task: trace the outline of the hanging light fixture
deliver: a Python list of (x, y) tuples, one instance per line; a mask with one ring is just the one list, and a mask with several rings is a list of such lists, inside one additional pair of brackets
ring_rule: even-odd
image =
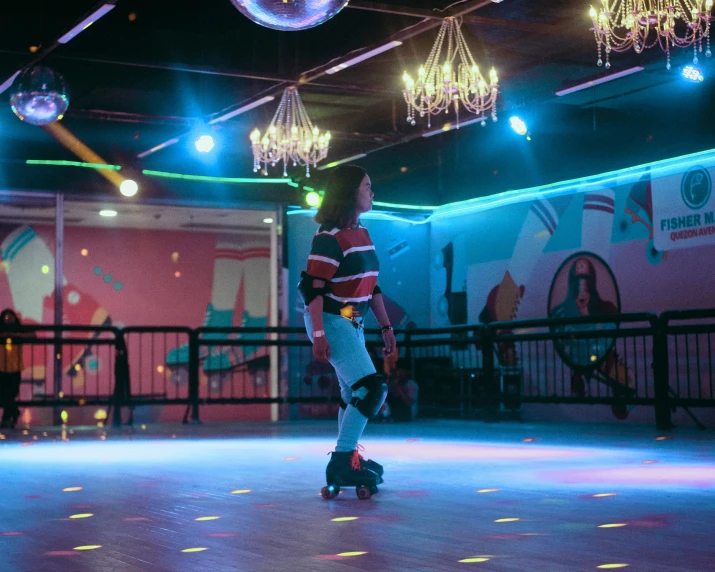
[(612, 51), (623, 52), (633, 49), (638, 54), (657, 45), (666, 53), (667, 60), (666, 69), (671, 69), (670, 57), (672, 47), (685, 48), (693, 46), (694, 53), (693, 62), (698, 64), (698, 53), (703, 51), (703, 38), (706, 42), (706, 58), (711, 56), (709, 31), (712, 17), (713, 0), (601, 0), (601, 7), (597, 10), (591, 6), (590, 12), (598, 53), (597, 66), (604, 65), (602, 54), (605, 50), (605, 68), (610, 68), (610, 55)]
[[(403, 92), (408, 109), (407, 121), (415, 126), (415, 111), (419, 112), (420, 117), (428, 115), (428, 126), (431, 126), (430, 116), (443, 112), (447, 113), (452, 105), (458, 120), (460, 102), (469, 113), (479, 115), (491, 113), (492, 120), (497, 121), (496, 103), (498, 92), (498, 79), (496, 71), (492, 67), (488, 82), (481, 73), (468, 47), (461, 30), (461, 18), (447, 17), (442, 23), (439, 33), (426, 62), (420, 69), (415, 82), (406, 71), (403, 77), (406, 86)], [(445, 39), (447, 39), (446, 55), (442, 61), (442, 50)]]
[(313, 125), (306, 111), (296, 87), (285, 88), (277, 110), (269, 126), (263, 134), (256, 127), (250, 137), (254, 160), (254, 172), (259, 171), (262, 163), (267, 174), (268, 167), (283, 161), (283, 176), (287, 176), (287, 162), (306, 167), (306, 177), (310, 177), (310, 165), (316, 166), (318, 162), (326, 158), (331, 137), (329, 132), (321, 133), (317, 126)]

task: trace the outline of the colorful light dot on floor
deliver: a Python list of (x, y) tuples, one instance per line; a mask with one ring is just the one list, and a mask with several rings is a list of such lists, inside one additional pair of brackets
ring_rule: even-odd
[(103, 547), (100, 545), (86, 545), (82, 546), (79, 546), (74, 548), (73, 550), (80, 551), (94, 550)]
[(609, 569), (624, 568), (629, 566), (628, 564), (622, 563), (614, 563), (610, 564), (606, 564), (600, 565), (596, 568), (603, 569)]
[(348, 552), (338, 553), (337, 556), (344, 557), (349, 557), (362, 555), (367, 554), (367, 552), (361, 551), (355, 551), (351, 552)]
[(642, 461), (642, 464), (654, 464), (660, 462), (657, 460), (646, 460)]
[(78, 491), (83, 490), (83, 487), (68, 487), (63, 489), (62, 488), (62, 492), (74, 492)]
[(627, 525), (626, 523), (609, 523), (611, 524), (607, 524), (599, 525), (598, 528), (616, 528), (628, 526)]
[(283, 460), (287, 461), (291, 461), (298, 460), (302, 457), (287, 457)]
[(91, 513), (82, 513), (80, 514), (76, 514), (69, 517), (71, 519), (80, 519), (89, 518), (93, 516), (95, 516)]
[(673, 439), (673, 437), (671, 436), (659, 436), (654, 439), (657, 441), (661, 441)]
[(494, 522), (498, 523), (509, 522), (513, 522), (518, 521), (521, 519), (519, 518), (500, 518), (502, 519), (498, 519), (494, 520)]
[(527, 443), (531, 442), (535, 442), (539, 440), (538, 438), (525, 438), (527, 439), (523, 439), (523, 442)]
[(340, 517), (331, 519), (331, 521), (336, 522), (351, 521), (356, 520), (360, 517), (352, 516), (348, 516), (350, 517)]
[(457, 562), (464, 563), (476, 563), (489, 561), (491, 559), (484, 557), (471, 557), (473, 558), (468, 558), (460, 560)]
[(591, 495), (594, 498), (601, 498), (606, 497), (617, 496), (618, 493), (599, 493)]
[(190, 548), (184, 549), (180, 552), (187, 553), (191, 553), (204, 551), (208, 550), (208, 548), (202, 547), (197, 547), (193, 548)]
[(495, 488), (491, 488), (493, 489), (482, 489), (475, 491), (478, 493), (490, 493), (499, 491), (501, 489)]
[(217, 520), (221, 518), (220, 516), (207, 516), (203, 517), (199, 517), (194, 520), (196, 521), (208, 521)]
[(231, 490), (231, 494), (245, 494), (251, 492), (251, 489), (240, 489), (232, 491)]

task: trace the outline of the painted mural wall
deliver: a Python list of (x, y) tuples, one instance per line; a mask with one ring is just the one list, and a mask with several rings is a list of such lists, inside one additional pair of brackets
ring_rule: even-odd
[[(266, 326), (269, 309), (270, 239), (268, 235), (239, 234), (67, 226), (65, 230), (63, 320), (65, 324), (129, 326), (146, 325), (183, 326)], [(55, 229), (51, 226), (4, 225), (0, 230), (0, 308), (13, 308), (25, 324), (52, 324), (54, 319)], [(148, 336), (139, 340), (130, 336), (127, 340), (133, 396), (142, 394), (180, 396), (186, 393), (188, 350), (185, 340), (177, 335), (151, 341)], [(230, 348), (220, 345), (221, 336), (217, 336), (217, 344), (201, 356), (200, 392), (247, 392), (259, 397), (265, 390), (265, 380), (235, 388), (223, 387), (232, 380), (231, 371), (260, 349), (256, 347)], [(78, 355), (64, 355), (65, 381), (63, 388), (68, 395), (73, 389), (79, 392), (90, 383), (97, 392), (107, 394), (114, 356), (98, 350), (87, 351), (88, 345), (78, 344), (64, 351)], [(47, 372), (45, 356), (27, 355), (20, 399), (39, 397), (50, 392), (52, 372)], [(269, 418), (268, 406), (243, 407), (215, 406), (201, 412), (205, 420)], [(181, 420), (183, 407), (137, 407), (135, 422)], [(70, 423), (94, 423), (94, 408), (70, 409)], [(24, 421), (35, 424), (49, 422), (49, 408), (26, 409)]]
[[(715, 258), (715, 198), (712, 194), (713, 168), (695, 165), (683, 172), (655, 178), (647, 170), (638, 180), (624, 185), (589, 187), (587, 191), (553, 198), (539, 197), (526, 201), (458, 216), (435, 216), (431, 223), (431, 324), (435, 326), (520, 319), (612, 314), (619, 312), (648, 312), (715, 307), (715, 294), (709, 285), (715, 283), (715, 267), (706, 262)], [(607, 406), (523, 405), (524, 416), (534, 418), (568, 418), (597, 421), (618, 418), (651, 423), (654, 411), (649, 406), (613, 412)], [(631, 388), (638, 380), (637, 364), (613, 348), (589, 349), (585, 355), (568, 354), (564, 361), (582, 364), (595, 357), (606, 359), (600, 369), (605, 379), (618, 380)], [(574, 376), (571, 389), (573, 395), (597, 395), (599, 380)], [(526, 356), (516, 356), (513, 361), (527, 371)], [(681, 410), (674, 419), (676, 423), (690, 423)], [(709, 397), (711, 388), (702, 386)], [(712, 417), (711, 411), (699, 414)]]

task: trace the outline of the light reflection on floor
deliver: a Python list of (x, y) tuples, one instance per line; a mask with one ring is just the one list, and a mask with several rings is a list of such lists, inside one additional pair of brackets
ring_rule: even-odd
[(344, 490), (335, 501), (323, 501), (318, 494), (333, 441), (334, 423), (184, 427), (151, 427), (138, 431), (75, 430), (66, 442), (58, 428), (1, 433), (0, 450), (2, 509), (0, 544), (8, 570), (336, 570), (338, 560), (363, 570), (455, 570), (474, 565), (486, 570), (593, 570), (625, 563), (633, 570), (715, 570), (714, 543), (701, 541), (715, 516), (713, 442), (708, 435), (684, 430), (661, 440), (651, 428), (622, 426), (595, 427), (444, 422), (368, 426), (365, 455), (385, 464), (385, 483), (370, 501), (358, 501), (353, 490)]

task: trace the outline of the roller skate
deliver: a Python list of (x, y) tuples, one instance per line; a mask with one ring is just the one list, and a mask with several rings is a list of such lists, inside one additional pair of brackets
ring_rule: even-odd
[(378, 475), (378, 485), (384, 482), (383, 478), (384, 470), (383, 466), (376, 462), (370, 459), (365, 460), (363, 456), (360, 453), (364, 451), (364, 447), (358, 443), (356, 452), (360, 461), (360, 465), (364, 468), (370, 470), (374, 472)]
[(326, 469), (326, 479), (327, 485), (321, 491), (321, 496), (327, 500), (335, 498), (343, 486), (355, 486), (357, 497), (361, 500), (366, 500), (379, 491), (377, 486), (380, 478), (375, 472), (362, 466), (359, 453), (355, 450), (351, 452), (332, 452), (330, 461)]

